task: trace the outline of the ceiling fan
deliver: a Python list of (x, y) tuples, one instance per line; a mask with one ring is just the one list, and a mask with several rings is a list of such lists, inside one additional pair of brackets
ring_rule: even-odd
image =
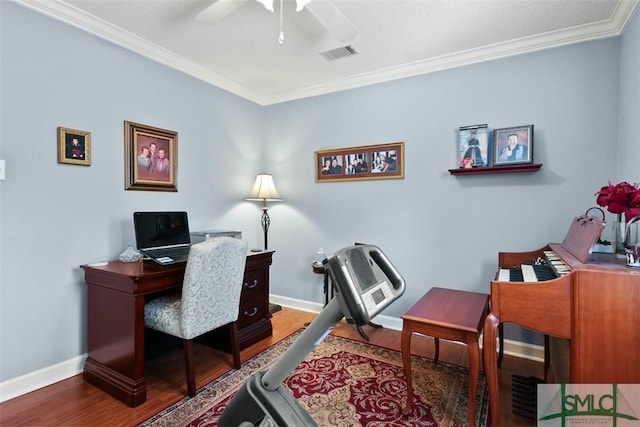
[[(333, 3), (331, 0), (296, 0), (296, 11), (299, 12), (305, 9), (326, 28), (329, 33), (338, 40), (344, 42), (351, 40), (357, 35), (358, 31), (354, 25)], [(265, 6), (270, 12), (274, 12), (274, 0), (217, 0), (217, 1), (196, 15), (194, 18), (197, 22), (201, 22), (207, 24), (214, 24), (233, 12), (240, 7), (250, 1), (257, 1)], [(282, 29), (282, 10), (283, 0), (280, 0), (280, 36), (279, 41), (282, 45), (284, 37)]]

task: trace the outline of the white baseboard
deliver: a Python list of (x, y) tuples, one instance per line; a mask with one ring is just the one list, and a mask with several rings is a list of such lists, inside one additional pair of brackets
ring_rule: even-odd
[(0, 383), (0, 403), (58, 382), (82, 373), (86, 354), (84, 354), (58, 364), (35, 371)]
[[(83, 354), (67, 361), (26, 374), (0, 383), (0, 402), (3, 402), (82, 373), (86, 354)], [(540, 362), (544, 362), (544, 347), (505, 339), (505, 348), (504, 353), (513, 356)], [(322, 304), (270, 294), (270, 302), (294, 309), (315, 313), (319, 313), (323, 308)], [(402, 319), (384, 315), (380, 315), (375, 318), (376, 322), (386, 328), (399, 331), (402, 329)]]

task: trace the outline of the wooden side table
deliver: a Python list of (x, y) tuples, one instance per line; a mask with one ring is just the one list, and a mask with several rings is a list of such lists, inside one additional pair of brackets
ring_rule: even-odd
[(433, 287), (402, 316), (403, 324), (401, 339), (401, 348), (404, 372), (407, 383), (407, 399), (403, 412), (405, 416), (410, 413), (413, 397), (413, 392), (411, 370), (411, 339), (413, 332), (434, 337), (435, 341), (435, 350), (434, 363), (438, 363), (439, 353), (439, 338), (463, 342), (468, 348), (470, 370), (469, 379), (468, 417), (470, 426), (474, 426), (475, 400), (479, 376), (480, 356), (478, 341), (486, 317), (489, 311), (489, 295), (486, 294)]

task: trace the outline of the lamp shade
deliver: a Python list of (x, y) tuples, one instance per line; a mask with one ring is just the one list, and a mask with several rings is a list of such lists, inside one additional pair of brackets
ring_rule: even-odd
[(259, 174), (256, 178), (254, 185), (250, 193), (247, 198), (247, 200), (258, 201), (278, 201), (282, 200), (275, 187), (272, 175), (268, 174)]

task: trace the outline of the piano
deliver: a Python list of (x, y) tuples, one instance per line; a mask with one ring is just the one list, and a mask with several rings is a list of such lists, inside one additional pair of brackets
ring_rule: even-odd
[(563, 243), (551, 243), (539, 249), (527, 252), (499, 252), (498, 257), (498, 271), (491, 285), (491, 301), (490, 312), (485, 321), (483, 337), (483, 356), (489, 394), (490, 409), (494, 426), (501, 426), (498, 386), (497, 332), (506, 321), (545, 335), (545, 378), (558, 383), (606, 384), (615, 383), (640, 383), (640, 270), (628, 268), (625, 259), (617, 258), (615, 254), (596, 254), (591, 251), (605, 225), (602, 220), (585, 214), (573, 219)]

